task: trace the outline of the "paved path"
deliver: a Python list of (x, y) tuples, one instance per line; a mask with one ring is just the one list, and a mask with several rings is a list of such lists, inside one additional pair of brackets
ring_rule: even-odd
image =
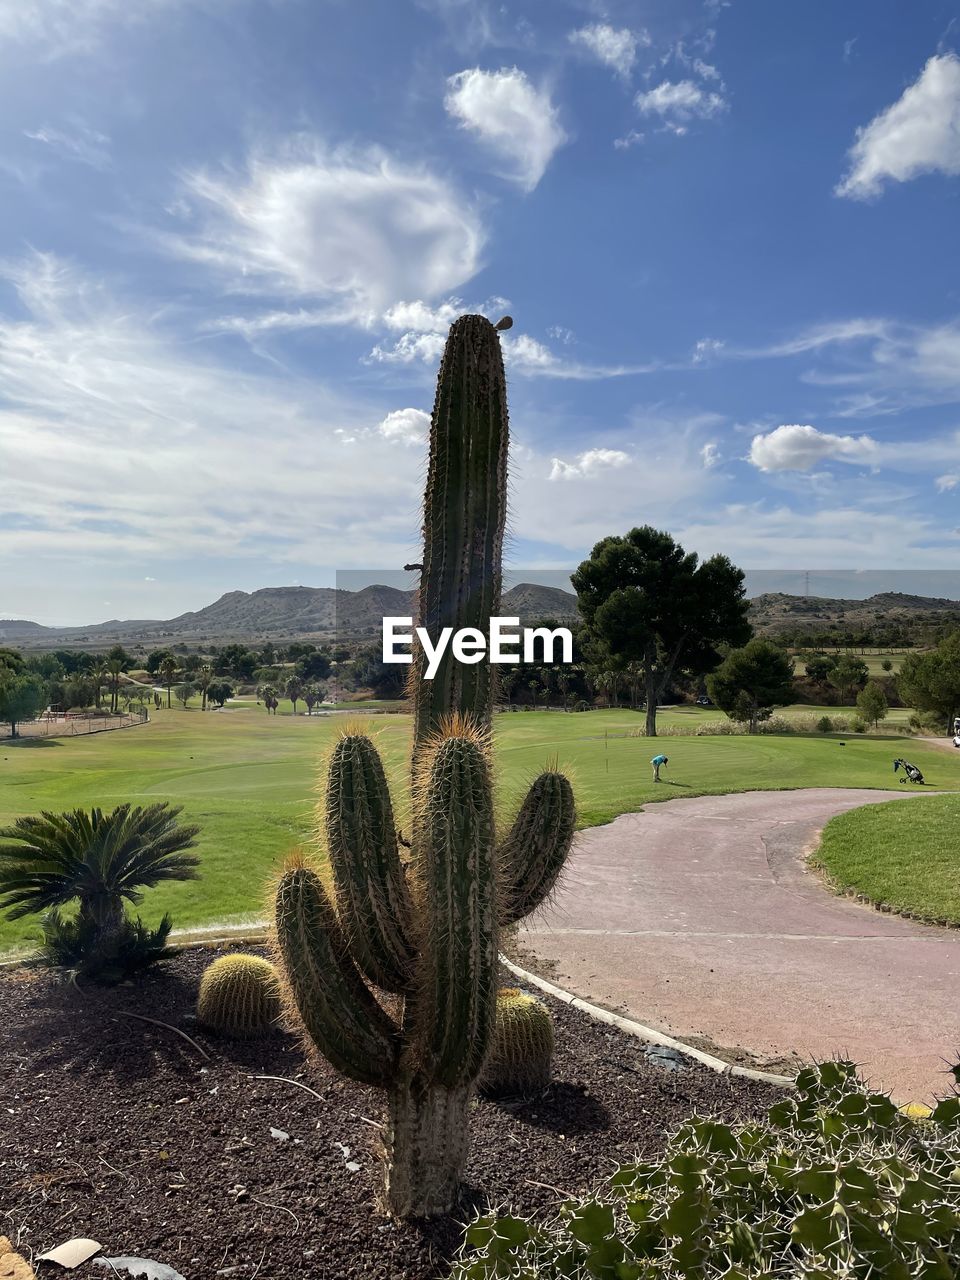
[[(562, 890), (548, 912), (520, 935), (522, 942), (551, 967), (555, 980), (586, 999), (621, 1010), (682, 1040), (702, 1037), (722, 1049), (746, 1052), (764, 1062), (778, 1062), (794, 1054), (806, 1059), (844, 1055), (858, 1062), (871, 1082), (891, 1090), (899, 1101), (924, 1101), (946, 1085), (943, 1060), (960, 1049), (960, 932), (924, 926), (832, 895), (804, 865), (804, 855), (829, 817), (864, 804), (903, 798), (866, 790), (811, 789), (683, 799), (653, 805), (578, 836)], [(908, 793), (911, 803), (924, 803), (919, 793)]]

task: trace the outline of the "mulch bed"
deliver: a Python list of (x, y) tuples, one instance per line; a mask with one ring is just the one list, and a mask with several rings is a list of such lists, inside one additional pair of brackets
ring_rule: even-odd
[[(48, 973), (16, 968), (0, 975), (0, 1228), (28, 1258), (77, 1235), (101, 1241), (106, 1255), (141, 1255), (172, 1266), (189, 1280), (315, 1277), (319, 1280), (426, 1280), (443, 1276), (461, 1238), (462, 1222), (483, 1206), (508, 1206), (526, 1214), (597, 1184), (620, 1162), (658, 1150), (668, 1129), (695, 1111), (733, 1118), (754, 1116), (780, 1094), (774, 1088), (648, 1057), (640, 1042), (549, 999), (557, 1029), (555, 1083), (534, 1101), (481, 1100), (474, 1111), (467, 1187), (458, 1217), (398, 1226), (377, 1213), (375, 1146), (382, 1105), (378, 1092), (338, 1078), (322, 1060), (306, 1060), (297, 1036), (288, 1030), (255, 1044), (223, 1041), (208, 1035), (191, 1020), (200, 973), (215, 958), (211, 949), (193, 948), (132, 984), (87, 995)], [(174, 1032), (117, 1014), (121, 1010), (147, 1015), (184, 1029), (210, 1054), (208, 1061)], [(102, 1279), (110, 1273), (88, 1262), (69, 1274), (78, 1280)], [(257, 1074), (296, 1078), (321, 1095), (322, 1102), (291, 1082), (253, 1079)], [(68, 1274), (50, 1264), (37, 1264), (40, 1277)]]

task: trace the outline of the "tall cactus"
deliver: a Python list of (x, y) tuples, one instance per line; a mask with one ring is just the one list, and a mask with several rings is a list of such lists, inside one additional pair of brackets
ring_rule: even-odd
[[(276, 898), (277, 941), (289, 998), (312, 1042), (339, 1071), (388, 1091), (384, 1140), (384, 1204), (398, 1218), (449, 1212), (455, 1203), (467, 1153), (469, 1107), (492, 1041), (495, 1022), (499, 927), (534, 911), (553, 888), (570, 847), (575, 823), (573, 794), (566, 777), (551, 769), (535, 780), (512, 827), (497, 843), (489, 748), (495, 687), (490, 663), (459, 664), (448, 650), (433, 681), (426, 680), (424, 653), (416, 647), (413, 664), (412, 839), (409, 860), (403, 863), (384, 768), (371, 740), (348, 732), (334, 746), (323, 805), (328, 869), (322, 872), (295, 858), (282, 873)], [(438, 378), (424, 509), (424, 548), (418, 620), (435, 642), (442, 627), (474, 627), (486, 634), (500, 604), (508, 437), (504, 371), (496, 328), (482, 316), (463, 316), (452, 325)], [(373, 988), (392, 994), (393, 999), (379, 1000)]]

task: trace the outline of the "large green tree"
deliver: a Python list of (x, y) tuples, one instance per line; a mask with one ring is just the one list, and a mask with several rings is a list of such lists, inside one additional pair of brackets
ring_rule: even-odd
[(750, 733), (756, 733), (760, 722), (768, 718), (775, 707), (787, 705), (793, 700), (793, 663), (784, 650), (772, 642), (758, 637), (728, 655), (720, 666), (707, 680), (707, 687), (711, 698), (731, 719), (748, 724)]
[(866, 663), (861, 659), (852, 654), (843, 654), (838, 659), (833, 668), (828, 674), (828, 680), (838, 691), (842, 703), (851, 697), (854, 692), (863, 688), (866, 684), (869, 677), (869, 670)]
[(584, 642), (590, 661), (604, 669), (622, 672), (635, 662), (641, 670), (646, 699), (646, 734), (656, 736), (657, 705), (675, 675), (701, 677), (720, 663), (719, 646), (743, 644), (751, 635), (742, 571), (720, 554), (700, 563), (696, 553), (688, 553), (667, 533), (645, 525), (622, 536), (610, 536), (598, 543), (572, 576), (584, 625)]
[(898, 679), (898, 689), (904, 703), (921, 711), (931, 712), (943, 721), (948, 732), (952, 730), (954, 716), (960, 713), (960, 631), (955, 631), (930, 652), (908, 654), (904, 659)]
[(33, 720), (47, 704), (47, 691), (45, 682), (36, 675), (15, 673), (10, 668), (0, 668), (0, 723), (9, 723), (11, 727), (11, 737), (20, 737), (18, 727), (24, 721)]

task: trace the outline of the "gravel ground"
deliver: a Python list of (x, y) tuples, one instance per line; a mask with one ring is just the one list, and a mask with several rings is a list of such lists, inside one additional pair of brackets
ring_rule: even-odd
[[(145, 1256), (173, 1267), (189, 1280), (314, 1277), (318, 1280), (423, 1280), (444, 1276), (466, 1220), (480, 1207), (509, 1205), (525, 1214), (594, 1185), (625, 1159), (660, 1148), (665, 1131), (694, 1111), (732, 1117), (754, 1115), (778, 1095), (774, 1089), (647, 1055), (642, 1044), (548, 998), (558, 1029), (555, 1081), (545, 1094), (529, 1102), (480, 1100), (472, 1118), (472, 1146), (463, 1201), (456, 1217), (400, 1226), (382, 1219), (376, 1206), (376, 1141), (383, 1100), (374, 1091), (337, 1077), (321, 1059), (307, 1059), (296, 1035), (287, 1030), (250, 1045), (210, 1037), (191, 1020), (199, 977), (215, 952), (198, 946), (128, 986), (87, 995), (48, 973), (16, 968), (0, 976), (0, 1229), (28, 1259), (76, 1235), (101, 1241), (104, 1254)], [(158, 1019), (191, 1035), (209, 1057), (169, 1029), (125, 1016), (126, 1012)], [(69, 1274), (78, 1280), (102, 1279), (109, 1272), (88, 1262)], [(37, 1264), (40, 1277), (65, 1274), (51, 1264)], [(320, 1095), (319, 1099), (290, 1081), (298, 1080)]]

